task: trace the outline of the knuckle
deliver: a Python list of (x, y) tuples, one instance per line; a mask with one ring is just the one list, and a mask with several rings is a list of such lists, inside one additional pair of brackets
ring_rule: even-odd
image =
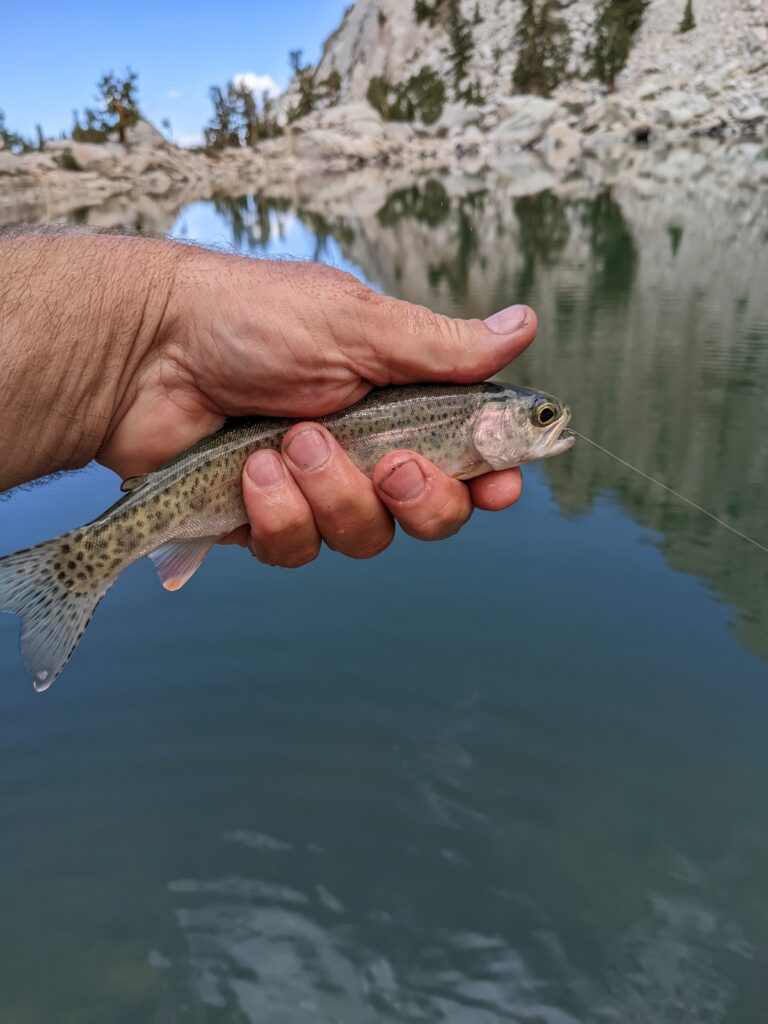
[(443, 318), (425, 306), (409, 303), (402, 303), (400, 307), (400, 314), (406, 332), (412, 336), (435, 334), (440, 334), (443, 329), (442, 322)]
[(374, 535), (368, 535), (364, 537), (346, 553), (351, 557), (355, 559), (362, 560), (370, 559), (379, 555), (391, 545), (394, 535), (394, 527), (390, 526), (385, 531), (381, 531)]
[(327, 478), (317, 490), (308, 496), (308, 500), (318, 522), (325, 532), (341, 535), (348, 534), (357, 534), (375, 521), (374, 513), (369, 507), (368, 484), (355, 479), (345, 479), (346, 474), (330, 470)]
[(286, 568), (298, 568), (308, 564), (315, 560), (318, 556), (320, 551), (320, 546), (319, 541), (296, 550), (283, 553), (275, 563), (281, 567)]
[(445, 539), (457, 533), (470, 516), (466, 507), (454, 501), (448, 501), (426, 515), (416, 526), (413, 532), (423, 540), (440, 540)]
[(271, 517), (263, 521), (252, 524), (252, 530), (257, 537), (264, 542), (272, 542), (285, 539), (305, 532), (309, 525), (305, 516), (300, 510), (286, 510), (280, 517)]

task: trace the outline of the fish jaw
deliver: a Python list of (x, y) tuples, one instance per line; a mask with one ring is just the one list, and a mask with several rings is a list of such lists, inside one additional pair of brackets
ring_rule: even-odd
[(547, 432), (543, 453), (537, 458), (547, 458), (561, 454), (573, 447), (576, 439), (575, 435), (566, 429), (572, 416), (570, 410), (566, 408), (563, 414), (552, 428)]

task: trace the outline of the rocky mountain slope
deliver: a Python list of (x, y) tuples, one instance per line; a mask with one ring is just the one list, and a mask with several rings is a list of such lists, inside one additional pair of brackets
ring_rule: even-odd
[[(651, 133), (743, 131), (761, 125), (768, 116), (768, 3), (764, 0), (692, 0), (696, 27), (685, 33), (679, 32), (686, 0), (651, 0), (632, 39), (628, 61), (616, 80), (616, 92), (605, 98), (607, 90), (593, 77), (589, 52), (594, 45), (600, 0), (564, 0), (548, 6), (564, 24), (566, 59), (553, 94), (569, 127), (580, 131), (650, 129)], [(432, 131), (451, 130), (470, 122), (485, 131), (502, 126), (513, 93), (513, 78), (520, 48), (518, 32), (526, 5), (525, 0), (458, 0), (453, 6), (468, 36), (469, 51), (461, 90), (454, 86), (456, 40), (445, 12), (453, 0), (356, 0), (326, 44), (316, 71), (318, 81), (339, 75), (338, 103), (360, 101), (370, 96), (371, 80), (381, 79), (394, 89), (426, 67), (444, 84), (445, 100), (441, 114), (430, 126)], [(470, 89), (470, 100), (456, 97), (457, 92)]]

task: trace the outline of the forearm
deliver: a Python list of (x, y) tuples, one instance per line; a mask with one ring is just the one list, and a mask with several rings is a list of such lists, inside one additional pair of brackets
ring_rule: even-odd
[(0, 490), (55, 471), (83, 466), (95, 456), (134, 370), (159, 332), (173, 282), (178, 246), (159, 240), (76, 233), (29, 233), (0, 234), (0, 378), (3, 398), (0, 408)]

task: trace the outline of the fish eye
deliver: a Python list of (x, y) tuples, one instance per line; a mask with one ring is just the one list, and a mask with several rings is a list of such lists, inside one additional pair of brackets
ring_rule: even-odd
[(533, 409), (533, 418), (536, 425), (544, 427), (551, 423), (558, 415), (558, 408), (550, 401), (544, 400), (536, 403)]

